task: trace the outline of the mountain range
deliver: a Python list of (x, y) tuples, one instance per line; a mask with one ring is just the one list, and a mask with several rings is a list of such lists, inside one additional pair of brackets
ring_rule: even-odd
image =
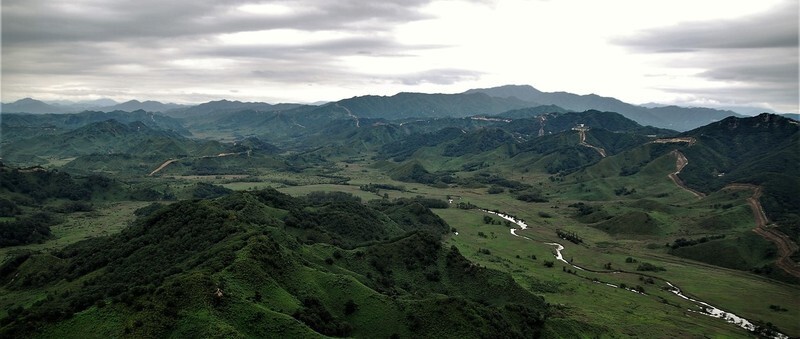
[(565, 92), (543, 92), (527, 85), (508, 85), (491, 88), (470, 90), (465, 93), (485, 93), (493, 97), (512, 98), (543, 104), (554, 105), (573, 111), (584, 111), (592, 109), (603, 111), (617, 112), (643, 125), (647, 125), (678, 130), (686, 130), (704, 125), (731, 116), (743, 116), (735, 112), (705, 108), (690, 108), (675, 106), (668, 106), (649, 108), (626, 103), (615, 98), (599, 96), (595, 94), (581, 95)]
[(78, 102), (64, 101), (46, 102), (30, 98), (25, 98), (9, 103), (4, 103), (0, 105), (0, 110), (4, 113), (31, 113), (35, 114), (54, 113), (75, 113), (90, 110), (106, 112), (119, 111), (131, 111), (142, 110), (150, 112), (163, 112), (186, 107), (187, 106), (170, 103), (163, 103), (156, 101), (145, 101), (131, 100), (126, 102), (120, 103), (110, 99), (102, 99)]
[[(633, 105), (611, 97), (605, 97), (593, 94), (581, 95), (565, 92), (543, 92), (529, 85), (508, 85), (491, 88), (472, 89), (462, 93), (450, 94), (400, 93), (390, 96), (364, 95), (319, 105), (321, 110), (338, 110), (357, 118), (377, 118), (391, 120), (442, 117), (462, 117), (474, 115), (492, 115), (516, 109), (545, 106), (550, 112), (563, 111), (580, 112), (590, 110), (616, 112), (642, 125), (684, 131), (732, 116), (742, 117), (743, 115), (734, 111), (709, 108), (669, 106), (651, 104), (645, 106)], [(48, 103), (29, 98), (25, 98), (11, 103), (2, 104), (2, 113), (73, 113), (88, 109), (105, 112), (142, 110), (150, 112), (161, 112), (180, 118), (226, 114), (242, 111), (266, 112), (285, 111), (314, 105), (288, 104), (272, 104), (260, 102), (246, 102), (222, 100), (195, 105), (182, 105), (152, 101), (133, 100), (122, 103), (116, 103), (108, 99), (77, 103), (61, 102)], [(750, 114), (755, 113), (751, 107), (743, 111)]]

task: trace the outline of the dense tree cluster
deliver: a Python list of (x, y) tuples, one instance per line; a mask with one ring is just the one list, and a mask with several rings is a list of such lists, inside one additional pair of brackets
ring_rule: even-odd
[(33, 243), (40, 243), (52, 237), (50, 226), (57, 224), (60, 221), (51, 214), (44, 212), (39, 212), (31, 215), (17, 218), (11, 221), (4, 221), (0, 222), (0, 247), (14, 246), (19, 245)]
[(562, 239), (568, 240), (576, 244), (579, 244), (583, 242), (583, 239), (574, 232), (561, 230), (562, 229), (557, 229), (556, 232), (558, 236)]
[(358, 186), (360, 190), (374, 193), (378, 193), (381, 190), (393, 190), (402, 192), (406, 191), (405, 187), (400, 185), (396, 185), (381, 183), (371, 183), (367, 184)]
[(712, 240), (722, 239), (726, 237), (723, 233), (719, 235), (705, 236), (697, 239), (693, 239), (679, 238), (675, 240), (670, 244), (667, 244), (667, 246), (674, 250), (682, 247), (693, 246), (699, 244), (705, 243)]
[(50, 213), (54, 212), (63, 213), (84, 212), (93, 210), (93, 206), (88, 201), (92, 199), (93, 195), (106, 193), (112, 190), (115, 182), (111, 179), (98, 175), (92, 175), (81, 177), (74, 177), (68, 173), (55, 170), (48, 170), (38, 167), (23, 169), (7, 167), (0, 163), (0, 193), (5, 193), (0, 199), (0, 217), (10, 217), (14, 219), (0, 221), (0, 247), (20, 245), (31, 243), (43, 242), (52, 236), (50, 227), (59, 223), (60, 219)]
[(192, 191), (192, 197), (196, 199), (203, 199), (216, 198), (231, 193), (233, 191), (224, 187), (216, 185), (201, 182), (196, 184)]

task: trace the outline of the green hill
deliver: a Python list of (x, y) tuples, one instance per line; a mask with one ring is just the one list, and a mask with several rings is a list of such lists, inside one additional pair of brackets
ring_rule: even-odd
[(113, 120), (109, 120), (90, 124), (58, 135), (41, 136), (13, 143), (3, 149), (3, 159), (11, 164), (22, 165), (46, 164), (52, 158), (70, 160), (61, 168), (77, 173), (102, 172), (126, 175), (147, 175), (168, 159), (181, 159), (181, 163), (168, 167), (169, 172), (176, 169), (195, 174), (238, 174), (260, 167), (283, 168), (287, 166), (274, 155), (280, 150), (273, 145), (254, 137), (244, 138), (232, 144), (187, 138), (173, 131), (153, 129), (138, 121), (126, 124)]
[(680, 148), (690, 162), (679, 175), (692, 188), (705, 192), (715, 191), (731, 183), (745, 183), (760, 185), (765, 189), (761, 201), (769, 218), (780, 226), (783, 231), (793, 237), (796, 241), (800, 241), (800, 215), (796, 209), (800, 204), (800, 169), (797, 165), (800, 161), (800, 132), (797, 122), (780, 116), (765, 113), (755, 117), (745, 118), (730, 117), (718, 122), (682, 134), (697, 139), (696, 145)]
[(192, 150), (187, 145), (196, 143), (175, 132), (153, 129), (138, 121), (126, 124), (113, 120), (107, 120), (90, 124), (61, 134), (37, 137), (13, 143), (3, 150), (3, 158), (11, 162), (26, 156), (49, 157), (60, 157), (65, 158), (98, 153), (102, 154), (125, 153), (165, 155), (170, 154), (186, 154)]
[[(271, 190), (248, 193), (236, 193), (219, 199), (179, 202), (151, 213), (117, 235), (83, 241), (52, 254), (22, 254), (0, 267), (0, 289), (30, 303), (5, 302), (0, 331), (4, 337), (58, 337), (71, 334), (80, 329), (92, 328), (93, 335), (104, 337), (228, 336), (255, 337), (353, 336), (358, 337), (424, 336), (486, 337), (493, 336), (531, 338), (540, 336), (550, 313), (543, 300), (522, 289), (509, 275), (472, 264), (454, 248), (442, 248), (439, 236), (419, 228), (396, 229), (405, 223), (400, 215), (429, 216), (416, 220), (437, 230), (446, 225), (424, 208), (383, 204), (383, 212), (358, 204), (348, 205), (337, 221), (356, 226), (361, 218), (368, 218), (374, 231), (396, 235), (389, 239), (364, 244), (362, 236), (343, 229), (341, 224), (298, 224), (288, 221), (299, 213), (324, 213), (324, 206), (343, 201), (324, 196), (296, 199)], [(326, 232), (358, 245), (349, 250), (335, 246), (324, 237), (297, 242), (294, 232)]]
[(462, 135), (453, 143), (446, 145), (442, 154), (449, 157), (456, 157), (469, 154), (477, 154), (493, 150), (499, 147), (516, 144), (517, 140), (509, 133), (502, 129), (498, 128), (486, 128)]

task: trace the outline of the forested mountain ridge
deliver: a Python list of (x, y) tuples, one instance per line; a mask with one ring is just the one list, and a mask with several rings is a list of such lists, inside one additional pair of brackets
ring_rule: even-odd
[[(45, 293), (48, 297), (29, 306), (12, 309), (0, 322), (4, 336), (57, 336), (89, 324), (97, 324), (97, 334), (122, 337), (225, 334), (234, 336), (311, 335), (343, 336), (440, 335), (445, 333), (471, 336), (478, 334), (525, 338), (540, 336), (546, 327), (549, 311), (542, 300), (519, 287), (509, 276), (471, 264), (454, 248), (442, 248), (437, 235), (449, 228), (423, 207), (411, 201), (385, 202), (367, 207), (344, 196), (321, 194), (303, 200), (268, 191), (237, 193), (212, 201), (184, 201), (151, 213), (118, 235), (84, 241), (51, 255), (24, 253), (3, 265), (0, 278), (4, 290), (22, 294)], [(359, 240), (351, 250), (328, 245), (339, 241), (315, 234), (326, 229), (329, 234), (350, 239), (355, 235), (348, 226), (372, 226), (378, 239), (368, 243)], [(306, 211), (313, 206), (327, 208), (339, 218), (315, 218)], [(297, 242), (291, 234), (306, 234), (304, 243)], [(404, 224), (402, 233), (382, 233)], [(382, 326), (374, 326), (373, 316), (380, 315)], [(65, 280), (74, 282), (74, 289), (58, 283)], [(369, 224), (358, 222), (359, 216), (372, 218)], [(48, 262), (46, 271), (40, 262)]]
[[(192, 145), (198, 144), (198, 142), (187, 138), (175, 132), (151, 128), (138, 120), (128, 123), (124, 123), (111, 119), (88, 124), (81, 127), (58, 134), (34, 137), (29, 139), (20, 140), (4, 148), (4, 158), (11, 158), (25, 156), (76, 156), (97, 153), (107, 154), (112, 153), (161, 153), (180, 152), (184, 154), (189, 151), (179, 144)], [(156, 148), (150, 147), (141, 147), (141, 143), (151, 143), (157, 140), (167, 143), (169, 147)]]
[(142, 110), (136, 110), (131, 112), (119, 111), (104, 112), (98, 111), (85, 111), (80, 113), (68, 114), (22, 114), (4, 113), (2, 117), (2, 127), (5, 132), (11, 129), (31, 130), (32, 129), (51, 129), (57, 131), (63, 131), (70, 130), (85, 126), (89, 124), (109, 120), (114, 120), (126, 124), (134, 122), (140, 122), (145, 125), (152, 128), (168, 130), (172, 130), (187, 136), (192, 134), (177, 120), (159, 113), (149, 112)]
[(518, 108), (538, 106), (538, 104), (515, 99), (493, 98), (482, 93), (468, 94), (434, 94), (412, 93), (399, 93), (392, 96), (364, 96), (341, 100), (333, 104), (329, 104), (322, 107), (341, 106), (347, 108), (354, 116), (369, 118), (381, 118), (393, 120), (423, 117), (429, 118), (440, 117), (462, 117), (480, 114), (486, 114), (491, 115)]

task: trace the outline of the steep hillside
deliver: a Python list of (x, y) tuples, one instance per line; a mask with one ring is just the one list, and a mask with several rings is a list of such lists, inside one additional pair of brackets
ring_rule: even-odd
[(797, 146), (800, 142), (800, 127), (796, 121), (772, 114), (763, 114), (756, 117), (746, 118), (738, 118), (732, 117), (685, 133), (684, 136), (695, 138), (696, 144), (681, 148), (689, 162), (680, 175), (687, 185), (703, 192), (715, 191), (731, 183), (745, 183), (764, 186), (764, 195), (761, 199), (768, 216), (797, 241), (800, 240), (800, 216), (796, 208), (800, 203), (797, 193), (800, 189), (800, 151)]
[[(209, 336), (214, 335), (254, 337), (341, 336), (373, 337), (492, 336), (531, 338), (540, 336), (549, 316), (544, 301), (521, 288), (510, 276), (471, 264), (455, 248), (443, 249), (437, 234), (445, 224), (427, 209), (390, 202), (372, 209), (347, 198), (322, 194), (306, 199), (291, 198), (272, 190), (235, 194), (212, 201), (183, 201), (152, 213), (118, 235), (85, 241), (50, 255), (25, 253), (5, 263), (0, 271), (3, 292), (34, 300), (30, 305), (3, 305), (9, 310), (2, 319), (2, 336), (58, 337), (90, 326), (98, 336), (123, 337)], [(369, 233), (352, 233), (346, 225), (370, 227)], [(352, 249), (336, 247), (337, 238), (356, 246)], [(364, 243), (366, 234), (374, 234), (380, 240)], [(306, 234), (304, 242), (297, 242), (292, 233)], [(402, 220), (419, 220), (411, 224)]]

